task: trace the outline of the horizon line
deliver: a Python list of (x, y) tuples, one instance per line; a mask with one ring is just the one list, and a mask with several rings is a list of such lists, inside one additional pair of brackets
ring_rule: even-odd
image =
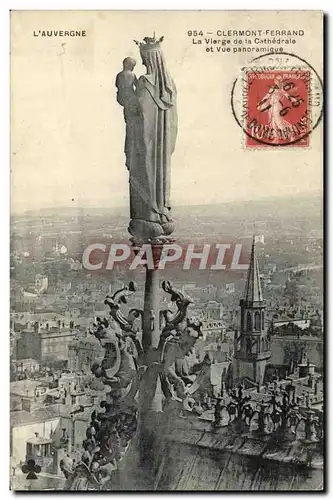
[[(192, 203), (176, 204), (172, 207), (199, 207), (219, 205), (254, 202), (267, 201), (286, 198), (313, 197), (311, 198), (320, 197), (323, 199), (323, 192), (319, 190), (315, 191), (310, 191), (293, 194), (288, 194), (246, 199), (239, 199), (224, 201), (220, 201), (208, 203)], [(21, 215), (48, 210), (55, 210), (74, 209), (81, 210), (98, 209), (105, 210), (109, 209), (114, 211), (120, 209), (129, 209), (129, 205), (100, 205), (81, 205), (80, 206), (62, 205), (44, 206), (37, 208), (17, 210), (15, 211), (10, 211), (10, 216)]]

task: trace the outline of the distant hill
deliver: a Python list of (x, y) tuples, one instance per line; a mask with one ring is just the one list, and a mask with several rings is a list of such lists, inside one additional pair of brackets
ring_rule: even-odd
[(323, 205), (322, 198), (319, 194), (314, 196), (295, 196), (266, 198), (257, 200), (243, 201), (205, 205), (175, 207), (174, 212), (179, 217), (187, 214), (190, 215), (204, 216), (208, 218), (216, 218), (216, 216), (223, 218), (227, 217), (236, 219), (253, 220), (265, 218), (268, 219), (274, 219), (320, 217), (322, 212)]
[[(276, 219), (294, 218), (321, 217), (323, 204), (321, 193), (316, 194), (265, 198), (256, 200), (221, 203), (202, 205), (173, 206), (173, 213), (177, 219), (188, 216), (197, 216), (211, 218), (230, 218), (256, 221), (255, 220), (259, 218)], [(38, 210), (27, 211), (19, 214), (12, 214), (13, 218), (30, 217), (94, 217), (99, 216), (103, 217), (107, 216), (123, 218), (129, 218), (129, 207), (53, 207), (51, 208), (42, 208)]]

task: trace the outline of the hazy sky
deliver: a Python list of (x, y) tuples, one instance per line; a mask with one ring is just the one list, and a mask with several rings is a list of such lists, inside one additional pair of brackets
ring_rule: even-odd
[[(31, 12), (12, 13), (11, 82), (12, 100), (11, 125), (12, 211), (59, 206), (116, 206), (128, 204), (128, 173), (124, 164), (124, 125), (122, 109), (116, 102), (114, 80), (124, 57), (133, 56), (139, 61), (135, 71), (138, 76), (143, 73), (134, 39), (141, 39), (154, 33), (166, 36), (163, 45), (169, 69), (175, 79), (178, 91), (179, 134), (172, 162), (172, 204), (202, 204), (319, 191), (322, 185), (321, 142), (322, 129), (318, 127), (312, 136), (310, 148), (244, 151), (242, 132), (232, 116), (229, 100), (232, 84), (242, 66), (258, 54), (207, 54), (203, 48), (192, 44), (187, 31), (194, 28), (212, 31), (219, 29), (305, 29), (305, 35), (297, 40), (294, 51), (312, 63), (320, 74), (322, 53), (319, 15), (300, 11), (295, 17), (289, 11), (277, 13), (262, 12), (255, 23), (248, 12), (84, 12)], [(42, 38), (33, 36), (33, 30), (55, 30), (64, 29), (87, 30), (86, 38)]]

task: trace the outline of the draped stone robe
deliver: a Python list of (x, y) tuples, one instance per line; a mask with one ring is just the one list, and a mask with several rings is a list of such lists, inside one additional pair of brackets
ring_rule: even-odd
[[(135, 99), (131, 98), (124, 102), (124, 114), (126, 125), (126, 136), (125, 145), (126, 165), (129, 170), (130, 196), (130, 214), (132, 221), (145, 221), (153, 226), (166, 224), (170, 219), (170, 164), (171, 156), (175, 148), (177, 129), (176, 89), (173, 81), (165, 68), (164, 58), (160, 51), (152, 51), (146, 58), (148, 62), (147, 74), (140, 77), (136, 84)], [(157, 229), (156, 235), (164, 233)]]
[(149, 90), (149, 84), (144, 75), (139, 78), (136, 94), (138, 99), (138, 116), (136, 120), (136, 128), (131, 141), (132, 126), (129, 131), (130, 137), (126, 144), (127, 162), (130, 173), (130, 188), (131, 218), (157, 222), (161, 221), (160, 215), (168, 217), (170, 208), (170, 159), (175, 147), (177, 128), (176, 106), (166, 109), (161, 109), (154, 100)]

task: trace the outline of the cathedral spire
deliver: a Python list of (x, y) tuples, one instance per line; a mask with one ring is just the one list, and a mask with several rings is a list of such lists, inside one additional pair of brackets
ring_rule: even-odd
[(243, 298), (245, 302), (250, 303), (259, 302), (263, 301), (263, 296), (261, 286), (259, 268), (256, 252), (255, 240), (255, 236), (253, 236), (252, 248), (246, 284)]

